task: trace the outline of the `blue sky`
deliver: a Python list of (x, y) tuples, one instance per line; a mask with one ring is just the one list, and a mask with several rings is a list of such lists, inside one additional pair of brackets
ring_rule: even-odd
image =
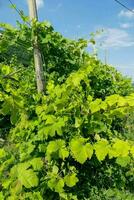
[[(52, 23), (55, 28), (55, 30), (61, 32), (64, 36), (75, 39), (82, 37), (89, 38), (91, 32), (94, 32), (103, 28), (106, 31), (97, 38), (100, 58), (104, 61), (105, 53), (107, 51), (107, 59), (109, 64), (113, 65), (122, 72), (122, 73), (131, 77), (132, 77), (134, 81), (134, 13), (129, 12), (119, 5), (113, 0), (37, 0), (39, 16), (39, 21), (48, 20)], [(19, 18), (18, 14), (10, 8), (8, 0), (0, 0), (0, 22), (6, 22), (15, 25), (15, 23)], [(28, 12), (27, 0), (12, 0), (14, 4), (16, 4), (18, 8), (24, 10), (27, 15)], [(134, 9), (134, 0), (119, 0), (123, 3), (132, 9)], [(99, 45), (102, 42), (102, 46)]]

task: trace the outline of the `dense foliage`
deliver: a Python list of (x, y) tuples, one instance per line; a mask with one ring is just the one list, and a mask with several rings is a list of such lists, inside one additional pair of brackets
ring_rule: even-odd
[(62, 37), (59, 33), (55, 32), (49, 23), (35, 23), (33, 29), (38, 32), (40, 48), (44, 62), (44, 72), (47, 82), (45, 95), (37, 94), (36, 89), (34, 70), (31, 45), (32, 43), (32, 33), (31, 28), (26, 25), (19, 25), (18, 29), (13, 28), (8, 25), (1, 24), (2, 30), (2, 34), (0, 40), (0, 140), (0, 200), (36, 199), (43, 200), (47, 199), (52, 200), (60, 199), (71, 200), (102, 200), (100, 199), (109, 200), (113, 199), (126, 200), (134, 199), (134, 146), (133, 137), (128, 119), (128, 115), (132, 122), (134, 106), (134, 96), (132, 83), (129, 79), (125, 78), (111, 66), (105, 65), (93, 56), (89, 55), (85, 50), (87, 46), (87, 41), (81, 39), (77, 41), (73, 41)]

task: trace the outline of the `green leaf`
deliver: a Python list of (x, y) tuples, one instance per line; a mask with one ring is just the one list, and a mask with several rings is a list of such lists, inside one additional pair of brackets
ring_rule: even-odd
[(18, 200), (18, 196), (14, 194), (13, 194), (6, 199), (8, 200)]
[(78, 181), (79, 181), (77, 177), (76, 178), (76, 173), (71, 173), (73, 174), (66, 175), (64, 178), (65, 183), (68, 187), (72, 187), (75, 186)]
[(75, 117), (75, 126), (76, 128), (80, 127), (82, 123), (82, 119), (81, 119), (77, 117)]
[(64, 181), (65, 180), (61, 179), (59, 180), (58, 180), (55, 186), (55, 191), (59, 193), (61, 193), (65, 190), (63, 188), (64, 186)]
[(130, 150), (130, 152), (133, 158), (134, 158), (134, 146), (132, 146)]
[(69, 153), (67, 149), (63, 147), (64, 148), (59, 149), (59, 157), (63, 159), (64, 161), (66, 157), (67, 158), (69, 155)]
[(29, 168), (31, 164), (28, 162), (24, 162), (26, 163), (21, 163), (17, 165), (15, 165), (11, 168), (10, 172), (10, 176), (16, 178), (14, 177), (18, 177), (19, 173), (23, 173), (23, 170), (25, 170)]
[(57, 173), (58, 175), (59, 169), (56, 165), (55, 165), (54, 164), (52, 171), (52, 173), (56, 175)]
[(87, 140), (83, 138), (74, 138), (76, 139), (72, 139), (70, 143), (70, 148), (72, 155), (76, 161), (77, 161), (82, 164), (88, 159), (86, 158), (91, 158), (92, 154), (93, 154), (93, 150), (92, 146), (88, 143), (86, 145), (86, 142)]
[(48, 182), (48, 187), (52, 190), (54, 190), (56, 183), (56, 179), (55, 178), (51, 178)]
[(118, 101), (120, 97), (118, 94), (113, 94), (115, 95), (112, 95), (106, 98), (106, 102), (107, 102), (109, 106), (111, 106), (115, 105)]
[(2, 192), (0, 192), (0, 200), (4, 200), (4, 196)]
[(2, 185), (4, 189), (8, 189), (9, 185), (12, 183), (12, 179), (7, 179), (9, 180), (4, 180), (2, 184)]
[(27, 169), (30, 167), (31, 163), (29, 162), (24, 162), (26, 163), (21, 163), (17, 165), (16, 165), (11, 169), (10, 174), (11, 177), (17, 178), (17, 180), (21, 182), (21, 184), (25, 186), (27, 188), (29, 188), (34, 187), (38, 185), (38, 178), (36, 174), (32, 169)]
[(47, 115), (46, 118), (46, 122), (45, 123), (46, 125), (50, 124), (54, 124), (56, 121), (56, 117), (53, 115)]
[(41, 158), (35, 158), (31, 160), (30, 163), (35, 171), (37, 170), (38, 171), (39, 169), (40, 171), (43, 166), (43, 162)]
[(91, 144), (87, 143), (85, 146), (86, 152), (89, 159), (91, 159), (91, 158), (93, 154), (93, 148)]
[(63, 140), (59, 140), (61, 139), (49, 142), (48, 146), (47, 147), (46, 156), (47, 154), (48, 159), (51, 159), (51, 157), (53, 153), (57, 153), (57, 154), (59, 157), (60, 158), (64, 160), (65, 158), (69, 156), (69, 153), (65, 145), (65, 141)]
[(65, 190), (63, 189), (64, 185), (64, 180), (60, 178), (60, 179), (53, 178), (48, 181), (48, 186), (53, 190), (56, 192), (61, 193)]
[(0, 166), (0, 174), (3, 173), (4, 170), (15, 163), (15, 158), (12, 154), (10, 158), (7, 158), (7, 160), (1, 163)]
[(96, 156), (99, 161), (103, 161), (107, 155), (109, 151), (109, 145), (107, 140), (103, 139), (100, 140), (96, 143), (94, 144), (94, 148)]
[(11, 195), (12, 194), (15, 195), (13, 194), (18, 195), (22, 190), (22, 184), (20, 180), (16, 180), (18, 181), (13, 182), (10, 188)]
[(107, 103), (104, 101), (100, 104), (100, 108), (104, 110), (108, 109), (107, 108)]
[(23, 161), (30, 157), (30, 154), (34, 151), (35, 147), (36, 146), (32, 144), (30, 140), (29, 142), (24, 142), (20, 147), (20, 160)]
[(86, 151), (84, 147), (84, 142), (86, 141), (82, 138), (78, 138), (80, 139), (72, 139), (70, 143), (70, 149), (72, 153), (72, 155), (75, 159), (77, 161), (82, 164), (87, 160), (87, 155)]
[(50, 28), (51, 27), (51, 23), (49, 21), (45, 21), (44, 23), (43, 21), (44, 26)]
[(116, 157), (121, 156), (125, 157), (129, 154), (130, 146), (128, 142), (126, 141), (121, 140), (117, 139), (114, 141), (113, 147), (112, 145), (113, 152), (112, 150), (111, 157), (113, 153), (113, 157)]
[(46, 150), (46, 144), (39, 144), (38, 148), (39, 150), (39, 152), (44, 152), (45, 154)]
[(5, 115), (9, 114), (11, 110), (11, 106), (8, 101), (5, 101), (2, 106), (2, 110), (1, 108), (0, 113), (3, 113), (1, 114)]
[(119, 156), (121, 157), (119, 157), (116, 159), (116, 163), (122, 166), (122, 167), (126, 167), (130, 162), (130, 157), (129, 156), (123, 157)]
[(6, 153), (4, 149), (2, 148), (0, 148), (0, 158), (2, 158), (6, 156)]
[[(47, 155), (51, 155), (53, 153), (58, 151), (59, 149), (59, 147), (57, 141), (50, 141), (52, 142), (48, 142), (50, 143), (48, 144), (46, 153)], [(64, 145), (64, 141), (62, 141), (63, 143)]]
[[(77, 74), (75, 74), (75, 73), (70, 76), (71, 83), (76, 87), (78, 87), (79, 86), (81, 81), (84, 77), (85, 75), (82, 73), (77, 72)], [(69, 61), (70, 63), (70, 60)]]
[(23, 170), (19, 172), (18, 176), (18, 180), (20, 180), (22, 185), (23, 185), (27, 188), (30, 188), (38, 186), (38, 182), (39, 182), (38, 178), (34, 171), (32, 169), (28, 169), (28, 170), (23, 169)]
[(40, 129), (38, 133), (39, 137), (39, 138), (43, 140), (44, 138), (47, 139), (48, 137), (49, 136), (54, 137), (56, 133), (60, 136), (61, 136), (63, 132), (62, 129), (64, 127), (67, 120), (67, 118), (65, 117), (56, 119), (55, 117), (49, 115), (49, 117), (45, 116), (45, 119), (47, 119), (45, 125), (46, 126), (44, 126)]
[(42, 39), (42, 43), (47, 44), (45, 43), (51, 42), (51, 35), (49, 34), (47, 34), (45, 38)]
[(100, 111), (101, 107), (101, 104), (102, 100), (100, 99), (96, 99), (96, 100), (90, 103), (90, 109), (92, 114), (96, 112)]
[(19, 117), (19, 114), (18, 109), (14, 108), (11, 112), (11, 116), (10, 119), (12, 124), (14, 124), (18, 121)]

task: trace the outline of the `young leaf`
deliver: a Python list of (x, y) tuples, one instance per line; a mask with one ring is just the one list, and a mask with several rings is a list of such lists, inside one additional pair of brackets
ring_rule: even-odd
[(92, 114), (96, 112), (100, 111), (101, 107), (101, 104), (102, 100), (100, 99), (96, 99), (96, 100), (90, 103), (90, 109)]
[(0, 158), (2, 158), (6, 156), (6, 153), (4, 149), (2, 148), (0, 148)]
[(82, 138), (75, 138), (77, 139), (72, 139), (70, 143), (70, 148), (72, 155), (76, 161), (77, 161), (82, 164), (88, 159), (86, 158), (91, 158), (93, 151), (93, 150), (90, 144), (86, 144), (86, 139)]
[(70, 155), (69, 154), (69, 153), (65, 145), (65, 141), (63, 140), (59, 140), (61, 139), (49, 142), (49, 146), (48, 144), (46, 154), (48, 158), (49, 159), (50, 159), (53, 153), (57, 153), (60, 159), (61, 157), (63, 160)]
[(64, 161), (66, 157), (67, 158), (69, 155), (69, 153), (67, 149), (63, 147), (64, 148), (59, 149), (59, 157), (63, 159)]
[(116, 139), (115, 142), (112, 147), (114, 151), (114, 155), (115, 157), (119, 156), (123, 156), (124, 157), (128, 155), (129, 154), (130, 146), (128, 142), (127, 141), (119, 140), (121, 139)]
[(26, 188), (30, 188), (38, 186), (38, 182), (39, 182), (38, 178), (34, 171), (31, 169), (27, 169), (29, 170), (23, 170), (19, 173), (18, 178), (19, 181), (20, 179), (22, 186), (23, 184)]
[(0, 200), (4, 200), (4, 196), (2, 192), (0, 192)]
[(18, 181), (13, 182), (10, 189), (11, 194), (12, 194), (15, 195), (13, 194), (18, 195), (22, 190), (22, 185), (21, 181), (17, 180)]
[(56, 192), (61, 193), (65, 190), (63, 189), (64, 185), (64, 180), (60, 178), (60, 179), (53, 178), (48, 181), (48, 185), (50, 189), (55, 191)]
[(97, 157), (99, 161), (103, 161), (107, 155), (109, 151), (109, 148), (108, 141), (104, 139), (99, 140), (96, 144), (95, 142), (94, 148), (96, 156)]
[(71, 173), (73, 174), (66, 175), (64, 178), (65, 183), (68, 187), (72, 187), (75, 186), (78, 181), (79, 181), (77, 177), (76, 178), (76, 173)]
[(37, 171), (41, 169), (43, 166), (43, 160), (42, 162), (41, 158), (35, 158), (31, 160), (30, 163), (35, 171), (37, 170)]
[(121, 157), (119, 157), (116, 159), (116, 163), (122, 166), (122, 167), (126, 167), (130, 162), (130, 157), (129, 156), (123, 157), (119, 156)]
[(59, 179), (56, 184), (55, 187), (55, 191), (59, 193), (61, 193), (65, 190), (63, 188), (64, 186), (64, 180), (63, 179)]

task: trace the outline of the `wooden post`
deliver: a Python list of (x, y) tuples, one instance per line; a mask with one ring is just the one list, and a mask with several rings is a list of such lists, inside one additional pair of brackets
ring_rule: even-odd
[[(34, 33), (34, 45), (33, 43), (34, 49), (34, 59), (35, 71), (36, 77), (37, 89), (38, 93), (44, 93), (45, 87), (45, 81), (43, 69), (43, 64), (40, 50), (38, 44), (38, 38), (37, 34)], [(31, 24), (33, 19), (39, 20), (38, 19), (37, 8), (36, 1), (37, 0), (28, 0), (29, 8), (29, 13), (31, 22)]]

